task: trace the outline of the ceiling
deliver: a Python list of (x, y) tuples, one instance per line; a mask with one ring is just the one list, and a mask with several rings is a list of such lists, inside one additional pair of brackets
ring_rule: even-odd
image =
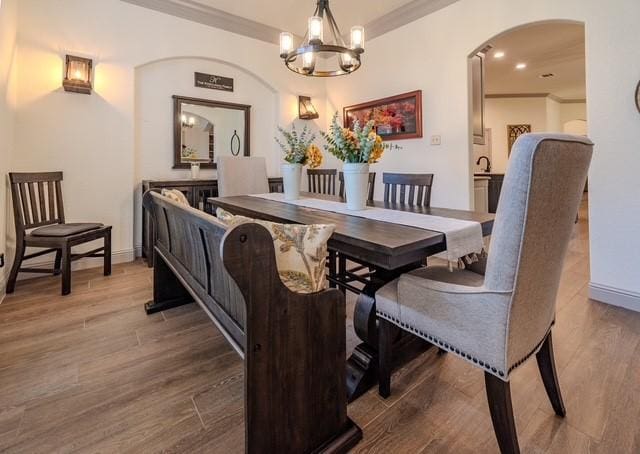
[[(496, 38), (489, 43), (493, 48), (489, 51), (486, 61), (486, 91), (487, 95), (506, 94), (538, 94), (547, 93), (562, 99), (584, 99), (586, 95), (585, 68), (585, 43), (584, 26), (580, 24), (554, 23), (546, 23), (518, 29)], [(493, 58), (498, 51), (503, 51), (506, 55), (502, 59)], [(519, 63), (526, 63), (527, 67), (520, 71), (514, 67)], [(540, 75), (550, 73), (555, 75), (550, 78), (541, 78)]]
[[(120, 0), (122, 1), (228, 31), (275, 44), (279, 41), (280, 31), (289, 31), (300, 38), (306, 34), (307, 20), (315, 10), (317, 0), (280, 0), (268, 2), (264, 0)], [(368, 40), (386, 33), (450, 5), (459, 0), (330, 0), (330, 5), (342, 34), (346, 36), (353, 25), (362, 25), (366, 27), (366, 36)]]
[[(314, 12), (316, 5), (316, 0), (280, 0), (276, 2), (270, 2), (262, 0), (194, 0), (194, 2), (279, 29), (283, 31), (289, 31), (300, 36), (306, 34), (307, 20)], [(383, 16), (400, 7), (412, 2), (414, 0), (330, 0), (330, 6), (335, 18), (342, 33), (347, 33), (352, 25), (365, 25)]]

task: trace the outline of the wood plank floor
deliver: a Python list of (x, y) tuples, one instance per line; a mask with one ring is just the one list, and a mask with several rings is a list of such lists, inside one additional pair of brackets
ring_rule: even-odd
[[(193, 304), (147, 317), (142, 306), (151, 296), (151, 272), (140, 262), (115, 266), (113, 276), (104, 279), (98, 269), (74, 272), (72, 296), (59, 297), (59, 278), (48, 277), (18, 283), (17, 291), (0, 305), (0, 451), (23, 453), (83, 452), (243, 452), (242, 363), (199, 309)], [(584, 207), (567, 257), (558, 302), (557, 323), (554, 334), (557, 362), (568, 414), (566, 419), (555, 418), (532, 360), (513, 376), (512, 389), (521, 447), (524, 453), (640, 453), (640, 314), (590, 301), (586, 295), (589, 276), (586, 212)], [(348, 407), (350, 415), (364, 430), (364, 439), (354, 453), (491, 453), (497, 450), (485, 398), (482, 372), (450, 355), (439, 357), (431, 350), (393, 374), (391, 398), (384, 400), (373, 390)], [(356, 341), (351, 326), (347, 327), (348, 343), (352, 349)]]

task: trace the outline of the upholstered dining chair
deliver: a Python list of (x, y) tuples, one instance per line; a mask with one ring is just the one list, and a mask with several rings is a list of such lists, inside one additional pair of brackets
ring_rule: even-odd
[[(106, 226), (100, 223), (66, 223), (64, 211), (61, 183), (63, 179), (63, 172), (47, 172), (45, 173), (9, 173), (11, 187), (16, 235), (16, 253), (7, 284), (6, 293), (14, 293), (16, 281), (19, 272), (44, 273), (57, 275), (62, 274), (62, 296), (71, 293), (71, 262), (86, 257), (104, 257), (104, 276), (111, 275), (111, 226)], [(22, 268), (22, 261), (56, 252), (53, 269), (29, 268)], [(72, 254), (72, 247), (95, 240), (103, 240), (103, 246), (83, 253)], [(26, 247), (45, 248), (30, 254), (26, 254)]]
[(219, 197), (269, 193), (270, 189), (267, 174), (265, 157), (245, 157), (221, 156), (217, 158), (218, 190)]
[(308, 191), (312, 193), (331, 195), (336, 195), (336, 181), (337, 169), (307, 169), (308, 185)]
[(392, 339), (398, 329), (411, 333), (465, 360), (484, 371), (487, 397), (495, 433), (502, 453), (518, 453), (519, 448), (510, 395), (510, 377), (514, 370), (535, 354), (545, 388), (556, 414), (564, 417), (565, 411), (555, 369), (551, 332), (555, 317), (555, 304), (564, 260), (591, 160), (593, 144), (587, 138), (567, 135), (527, 134), (520, 137), (514, 146), (505, 179), (495, 220), (488, 259), (470, 269), (454, 272), (442, 267), (422, 268), (404, 275), (380, 289), (376, 294), (376, 308), (379, 321), (379, 392), (384, 398), (390, 395), (390, 368)]
[(431, 192), (434, 176), (433, 174), (419, 174), (389, 173), (383, 173), (384, 196), (384, 201), (394, 204), (402, 204), (429, 207), (431, 202)]

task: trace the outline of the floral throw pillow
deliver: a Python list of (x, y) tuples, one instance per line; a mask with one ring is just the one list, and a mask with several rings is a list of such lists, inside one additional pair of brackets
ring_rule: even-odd
[(273, 239), (277, 265), (280, 277), (283, 282), (290, 290), (300, 293), (313, 293), (325, 289), (327, 285), (325, 271), (327, 252), (327, 242), (335, 229), (335, 225), (312, 225), (282, 224), (234, 215), (218, 207), (216, 214), (219, 220), (231, 227), (248, 222), (254, 222), (263, 226), (270, 232)]
[(176, 189), (165, 189), (163, 188), (160, 194), (178, 203), (189, 205), (190, 205), (188, 200), (184, 194), (180, 191)]

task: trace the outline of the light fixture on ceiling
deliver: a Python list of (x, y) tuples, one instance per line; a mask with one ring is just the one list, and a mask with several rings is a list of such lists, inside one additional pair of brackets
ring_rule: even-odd
[(495, 51), (493, 55), (494, 58), (497, 59), (501, 59), (505, 57), (505, 52), (501, 51)]
[[(287, 31), (280, 34), (280, 57), (284, 60), (286, 67), (295, 72), (306, 76), (329, 77), (349, 74), (357, 70), (361, 65), (361, 55), (364, 51), (364, 28), (360, 26), (352, 26), (350, 36), (351, 41), (349, 48), (345, 43), (329, 6), (329, 0), (318, 0), (315, 12), (308, 20), (308, 30), (302, 43), (298, 48), (294, 47), (293, 35)], [(327, 70), (317, 68), (318, 58), (320, 54), (337, 57), (333, 63), (334, 67)], [(328, 43), (324, 38), (324, 24), (326, 20), (333, 42)]]
[(528, 67), (526, 63), (519, 63), (514, 67), (518, 70), (522, 70)]

